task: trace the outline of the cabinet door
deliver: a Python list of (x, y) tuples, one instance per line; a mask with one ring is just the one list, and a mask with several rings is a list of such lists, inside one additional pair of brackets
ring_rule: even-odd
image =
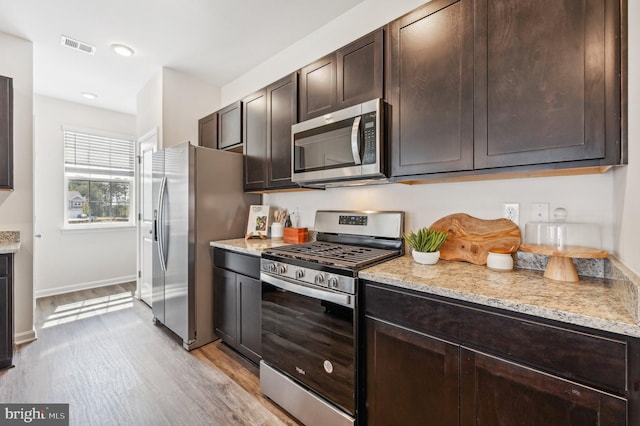
[(217, 113), (213, 113), (202, 118), (198, 121), (198, 145), (200, 146), (212, 148), (217, 149)]
[(336, 52), (337, 74), (337, 110), (350, 106), (370, 100), (383, 97), (383, 29), (379, 29), (340, 49)]
[[(476, 0), (476, 34), (475, 57), (477, 70), (475, 80), (475, 168), (483, 168), (548, 163), (578, 160), (597, 159), (614, 154), (616, 142), (620, 140), (619, 103), (620, 82), (618, 78), (619, 54), (615, 39), (619, 11), (614, 0)], [(611, 150), (605, 153), (605, 139)]]
[(303, 121), (332, 112), (336, 109), (337, 102), (336, 83), (336, 57), (335, 52), (306, 66), (300, 70), (300, 121)]
[(297, 72), (267, 87), (267, 106), (268, 112), (267, 131), (268, 147), (267, 188), (274, 188), (297, 187), (291, 181), (291, 157), (292, 151), (291, 126), (297, 122)]
[(0, 76), (0, 189), (13, 189), (13, 92), (12, 79), (7, 77)]
[(13, 254), (0, 255), (0, 369), (12, 366), (14, 332), (13, 331), (13, 276), (13, 267), (12, 263), (13, 259)]
[(261, 281), (241, 275), (237, 275), (238, 287), (239, 294), (238, 299), (239, 303), (238, 350), (254, 362), (259, 363), (261, 356), (261, 298), (262, 296)]
[(387, 97), (392, 110), (391, 146), (392, 172), (393, 177), (473, 169), (473, 78), (474, 74), (473, 51), (473, 0), (436, 0), (389, 24), (389, 76), (387, 82)]
[(218, 111), (218, 149), (226, 149), (242, 145), (242, 103), (239, 101)]
[(12, 313), (10, 307), (11, 305), (9, 279), (5, 276), (0, 278), (0, 369), (10, 366), (12, 361), (13, 346)]
[(500, 359), (463, 348), (461, 352), (461, 425), (505, 425), (557, 426), (568, 425), (574, 426), (605, 425), (615, 426), (626, 425), (627, 401), (621, 398)]
[(439, 426), (458, 425), (459, 417), (458, 405), (459, 383), (459, 346), (383, 322), (366, 318), (367, 338), (366, 348), (367, 352), (367, 418), (370, 425), (435, 425)]
[(214, 268), (214, 308), (215, 306), (214, 318), (215, 332), (221, 339), (230, 345), (235, 347), (237, 343), (237, 307), (238, 303), (237, 298), (237, 291), (236, 274), (226, 270), (218, 268)]
[(244, 118), (243, 122), (244, 126), (244, 186), (245, 190), (266, 189), (267, 149), (267, 113), (266, 90), (261, 90), (248, 97), (243, 100), (244, 110)]

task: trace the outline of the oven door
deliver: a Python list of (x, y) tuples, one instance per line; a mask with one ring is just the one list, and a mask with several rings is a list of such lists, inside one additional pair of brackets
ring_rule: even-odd
[(351, 415), (355, 415), (355, 386), (356, 366), (354, 296), (325, 289), (308, 287), (277, 277), (262, 273), (262, 353), (263, 361), (310, 389)]

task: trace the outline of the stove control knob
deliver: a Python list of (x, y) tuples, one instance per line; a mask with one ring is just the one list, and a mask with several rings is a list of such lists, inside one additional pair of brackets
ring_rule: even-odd
[(325, 279), (324, 275), (321, 273), (320, 273), (316, 275), (314, 279), (315, 284), (320, 284), (324, 283)]
[(275, 263), (270, 263), (272, 264), (269, 264), (268, 268), (269, 272), (275, 273), (277, 271), (277, 267)]
[(287, 270), (286, 265), (280, 265), (278, 269), (278, 273), (281, 274), (287, 273), (286, 272)]
[(338, 278), (336, 277), (330, 277), (328, 280), (328, 287), (331, 288), (337, 288), (338, 286)]
[(295, 273), (295, 277), (298, 279), (302, 279), (304, 276), (304, 270), (302, 269), (297, 269)]

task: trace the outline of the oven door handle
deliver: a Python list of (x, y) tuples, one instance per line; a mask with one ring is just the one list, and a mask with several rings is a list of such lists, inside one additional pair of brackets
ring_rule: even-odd
[(283, 290), (292, 292), (298, 294), (352, 308), (354, 308), (354, 299), (353, 295), (338, 293), (333, 291), (320, 289), (311, 288), (297, 283), (292, 282), (283, 278), (276, 278), (261, 272), (260, 277), (261, 281), (265, 282)]

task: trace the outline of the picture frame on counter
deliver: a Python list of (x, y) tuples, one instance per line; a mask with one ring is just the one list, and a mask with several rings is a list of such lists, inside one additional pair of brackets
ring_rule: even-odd
[(250, 205), (247, 225), (247, 229), (245, 239), (255, 238), (266, 239), (271, 223), (271, 208), (267, 205)]

